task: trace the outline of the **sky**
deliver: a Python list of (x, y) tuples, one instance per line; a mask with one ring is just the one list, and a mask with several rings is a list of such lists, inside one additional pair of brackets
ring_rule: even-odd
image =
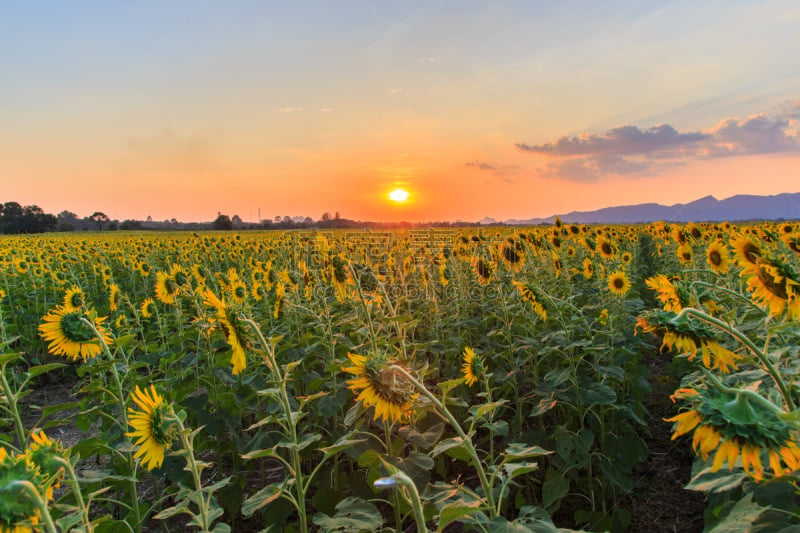
[[(250, 221), (285, 216), (320, 218), (325, 211), (361, 221), (464, 221), (522, 219), (646, 202), (672, 205), (711, 195), (721, 199), (740, 194), (769, 195), (800, 190), (800, 4), (796, 0), (642, 1), (360, 1), (76, 0), (68, 2), (0, 2), (0, 201), (36, 205), (53, 215), (67, 209), (83, 217), (100, 210), (113, 219), (210, 221), (220, 213)], [(392, 202), (388, 193), (399, 187), (409, 192), (406, 202)]]

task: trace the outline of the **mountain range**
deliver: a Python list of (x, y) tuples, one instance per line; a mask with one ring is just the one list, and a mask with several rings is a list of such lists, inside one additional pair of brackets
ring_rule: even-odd
[[(737, 195), (720, 201), (710, 195), (686, 204), (663, 205), (654, 203), (609, 207), (591, 211), (576, 211), (558, 215), (561, 220), (566, 223), (645, 223), (657, 221), (690, 222), (708, 222), (759, 220), (793, 220), (800, 219), (800, 193), (784, 193), (776, 195), (765, 196), (749, 195)], [(505, 220), (505, 224), (514, 225), (532, 225), (553, 223), (555, 219), (555, 215), (546, 218), (516, 219)]]

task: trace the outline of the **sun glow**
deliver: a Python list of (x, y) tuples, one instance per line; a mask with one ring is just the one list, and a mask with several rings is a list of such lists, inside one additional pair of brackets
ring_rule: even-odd
[(408, 201), (410, 195), (409, 192), (401, 188), (398, 188), (391, 191), (388, 195), (389, 199), (394, 202), (399, 203), (403, 203)]

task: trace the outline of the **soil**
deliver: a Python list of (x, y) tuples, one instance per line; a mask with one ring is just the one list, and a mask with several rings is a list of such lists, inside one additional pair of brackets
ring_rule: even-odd
[[(679, 385), (677, 379), (669, 373), (670, 357), (658, 353), (647, 359), (648, 378), (653, 390), (644, 401), (648, 414), (649, 433), (645, 437), (650, 454), (634, 471), (634, 492), (619, 503), (631, 512), (631, 523), (626, 533), (701, 533), (704, 525), (703, 514), (707, 506), (704, 494), (682, 488), (688, 483), (694, 458), (690, 443), (683, 439), (676, 441), (670, 441), (672, 424), (662, 421), (677, 412), (669, 397)], [(23, 416), (26, 427), (32, 427), (39, 417), (41, 407), (74, 401), (79, 384), (76, 378), (50, 380), (42, 386), (34, 388), (24, 402), (26, 406)], [(47, 433), (51, 438), (58, 439), (66, 446), (72, 446), (88, 434), (68, 422), (62, 425), (47, 428)], [(78, 467), (79, 472), (86, 469), (97, 468), (97, 465), (83, 464)], [(59, 419), (66, 419), (76, 411), (60, 413)]]
[(672, 423), (664, 422), (664, 418), (672, 417), (678, 412), (669, 397), (679, 386), (678, 379), (670, 374), (669, 367), (672, 357), (657, 353), (647, 359), (648, 379), (652, 387), (651, 393), (643, 402), (648, 412), (649, 435), (645, 437), (650, 454), (634, 471), (635, 486), (633, 493), (623, 505), (630, 510), (632, 519), (628, 533), (699, 533), (703, 531), (704, 523), (703, 516), (707, 503), (703, 493), (683, 489), (690, 479), (694, 457), (690, 443), (685, 439), (671, 441)]

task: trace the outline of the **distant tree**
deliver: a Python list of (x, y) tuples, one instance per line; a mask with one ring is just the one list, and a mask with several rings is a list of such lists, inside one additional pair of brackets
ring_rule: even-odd
[(44, 213), (40, 207), (33, 205), (23, 207), (16, 202), (7, 202), (4, 204), (0, 204), (0, 232), (5, 234), (38, 233), (55, 230), (57, 225), (57, 220), (55, 216), (50, 214)]
[(142, 222), (137, 220), (124, 220), (119, 226), (121, 230), (137, 230), (142, 229)]
[(311, 226), (314, 222), (314, 220), (310, 217), (306, 216), (308, 217), (305, 217), (304, 222), (303, 222), (305, 226)]
[(326, 212), (322, 214), (321, 220), (325, 222), (330, 221), (332, 218), (330, 212)]
[(109, 221), (108, 216), (102, 212), (97, 211), (88, 217), (92, 221), (96, 224), (98, 231), (102, 231), (102, 227), (104, 223)]
[(219, 213), (217, 217), (212, 224), (212, 228), (216, 230), (233, 230), (233, 224), (230, 218), (226, 215)]
[(234, 228), (241, 228), (243, 225), (243, 221), (239, 215), (235, 214), (232, 218), (231, 221)]
[(334, 220), (340, 220), (341, 218), (340, 212), (336, 211), (334, 216)]
[(77, 227), (79, 220), (78, 215), (68, 210), (65, 210), (57, 214), (57, 231), (74, 231)]

